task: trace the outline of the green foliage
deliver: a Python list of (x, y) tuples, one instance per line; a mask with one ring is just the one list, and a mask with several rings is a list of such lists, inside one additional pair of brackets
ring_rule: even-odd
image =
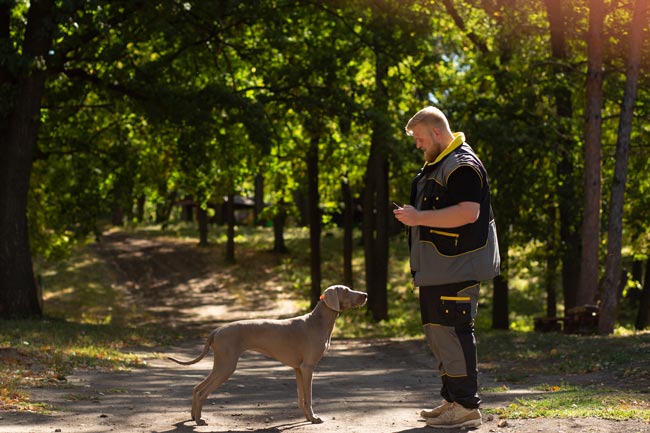
[[(255, 175), (264, 175), (267, 218), (286, 211), (300, 222), (306, 182), (306, 150), (312, 136), (318, 136), (320, 205), (326, 216), (341, 210), (340, 182), (347, 182), (358, 202), (366, 183), (366, 166), (373, 134), (384, 136), (390, 165), (389, 196), (400, 203), (409, 200), (409, 180), (421, 165), (421, 154), (401, 129), (410, 115), (427, 104), (439, 105), (447, 113), (455, 130), (463, 130), (489, 171), (499, 234), (514, 253), (504, 259), (506, 277), (513, 277), (514, 294), (533, 307), (543, 297), (542, 271), (549, 258), (560, 255), (558, 208), (563, 205), (579, 216), (581, 194), (577, 187), (566, 204), (558, 194), (562, 183), (581, 180), (585, 46), (588, 6), (579, 1), (566, 2), (567, 63), (558, 66), (550, 51), (550, 32), (544, 2), (518, 2), (516, 8), (506, 8), (497, 3), (473, 1), (429, 2), (388, 0), (377, 3), (358, 1), (297, 2), (293, 0), (234, 2), (207, 1), (161, 2), (105, 1), (57, 3), (55, 36), (46, 63), (48, 76), (29, 195), (29, 220), (32, 252), (43, 259), (64, 257), (74, 244), (99, 231), (108, 219), (123, 212), (126, 220), (166, 221), (176, 200), (189, 198), (203, 206), (218, 203), (229, 193), (250, 195)], [(649, 188), (647, 155), (650, 75), (642, 68), (635, 114), (624, 214), (624, 241), (627, 258), (648, 254)], [(613, 153), (623, 81), (630, 11), (623, 7), (608, 10), (603, 141), (604, 211), (613, 174)], [(21, 56), (29, 3), (9, 1), (9, 34), (0, 39), (0, 118), (4, 120), (13, 108), (13, 80), (34, 62)], [(554, 96), (563, 91), (571, 92), (572, 118), (558, 117)], [(571, 169), (567, 179), (558, 175), (558, 164), (564, 151)], [(515, 313), (514, 325), (524, 330), (530, 323)], [(534, 264), (534, 277), (521, 279), (522, 269)], [(136, 200), (145, 199), (145, 215), (136, 214)], [(378, 64), (386, 65), (386, 76), (378, 81)], [(383, 88), (389, 100), (377, 106)], [(564, 223), (578, 227), (578, 216)], [(575, 144), (564, 150), (562, 140)]]

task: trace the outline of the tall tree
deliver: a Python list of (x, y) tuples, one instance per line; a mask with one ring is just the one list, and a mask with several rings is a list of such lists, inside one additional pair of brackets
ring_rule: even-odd
[(306, 156), (308, 193), (308, 204), (307, 208), (310, 233), (310, 269), (311, 279), (310, 300), (311, 308), (315, 307), (318, 302), (322, 291), (321, 286), (322, 275), (321, 272), (321, 247), (322, 217), (320, 207), (319, 182), (319, 145), (322, 138), (322, 128), (318, 119), (312, 119), (312, 123), (309, 127), (309, 139), (308, 148)]
[(584, 161), (585, 168), (584, 179), (584, 203), (582, 229), (580, 275), (576, 301), (578, 305), (594, 304), (598, 287), (599, 269), (600, 219), (602, 186), (601, 173), (602, 158), (601, 154), (603, 87), (604, 71), (603, 73), (604, 56), (603, 52), (604, 34), (605, 5), (603, 0), (589, 0), (589, 28), (587, 38), (587, 52), (586, 101), (585, 124)]
[(635, 329), (642, 330), (650, 327), (650, 259), (650, 255), (646, 262), (646, 271), (639, 303), (639, 307), (635, 321)]
[(607, 244), (607, 253), (605, 261), (605, 272), (600, 286), (601, 300), (598, 332), (602, 334), (608, 334), (613, 332), (617, 317), (619, 282), (621, 271), (623, 224), (623, 210), (628, 163), (628, 157), (631, 141), (633, 111), (637, 93), (643, 41), (644, 37), (644, 25), (647, 21), (649, 0), (636, 0), (632, 16), (629, 33), (629, 52), (627, 61), (626, 80), (620, 114), (616, 149), (615, 168), (611, 192)]
[[(560, 241), (559, 248), (562, 265), (562, 285), (565, 311), (575, 306), (579, 272), (579, 248), (580, 244), (579, 225), (580, 220), (578, 203), (579, 195), (576, 186), (576, 170), (575, 157), (577, 145), (571, 132), (573, 114), (571, 74), (572, 67), (569, 63), (566, 29), (568, 25), (567, 14), (571, 3), (560, 0), (545, 0), (550, 33), (551, 53), (553, 59), (554, 87), (553, 94), (556, 116), (554, 120), (556, 135), (554, 142), (556, 157), (556, 187), (558, 200)], [(557, 249), (549, 249), (550, 255), (555, 256)]]
[(387, 287), (388, 253), (388, 219), (389, 215), (388, 178), (389, 167), (388, 152), (389, 127), (386, 123), (385, 117), (381, 113), (386, 111), (388, 107), (388, 96), (386, 86), (384, 81), (389, 70), (380, 45), (376, 45), (374, 54), (375, 86), (373, 101), (373, 106), (376, 111), (375, 117), (372, 122), (371, 146), (367, 164), (366, 179), (364, 193), (363, 236), (365, 256), (366, 281), (368, 296), (368, 307), (374, 319), (378, 321), (388, 319)]
[(12, 17), (15, 2), (5, 1), (0, 6), (0, 48), (3, 60), (0, 64), (0, 85), (4, 101), (0, 109), (0, 147), (4, 156), (0, 160), (0, 318), (15, 316), (40, 316), (42, 312), (34, 278), (28, 234), (27, 209), (29, 184), (40, 119), (40, 111), (44, 92), (51, 46), (56, 24), (55, 2), (51, 0), (34, 0), (29, 4), (24, 31), (19, 30), (22, 20)]

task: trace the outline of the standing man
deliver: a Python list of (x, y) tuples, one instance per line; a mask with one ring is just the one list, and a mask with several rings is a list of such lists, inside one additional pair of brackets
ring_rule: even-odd
[(410, 204), (394, 210), (395, 217), (409, 227), (410, 263), (415, 285), (419, 287), (421, 317), (426, 338), (438, 365), (442, 381), (441, 394), (444, 400), (440, 406), (420, 412), (429, 427), (443, 428), (476, 427), (482, 423), (479, 407), (477, 358), (474, 334), (474, 321), (477, 311), (479, 283), (498, 275), (500, 263), (495, 222), (492, 213), (487, 172), (482, 163), (467, 143), (462, 132), (452, 133), (446, 116), (436, 107), (428, 107), (419, 111), (410, 119), (405, 128), (408, 135), (414, 137), (416, 146), (424, 153), (425, 164), (412, 182)]

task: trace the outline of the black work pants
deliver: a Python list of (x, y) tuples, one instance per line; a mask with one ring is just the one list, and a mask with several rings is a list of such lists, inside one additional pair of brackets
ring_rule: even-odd
[(419, 288), (421, 315), (425, 336), (435, 358), (439, 369), (442, 381), (441, 396), (449, 402), (455, 402), (469, 409), (478, 408), (481, 402), (478, 393), (478, 374), (477, 365), (476, 342), (474, 335), (474, 320), (477, 310), (479, 287), (478, 281), (465, 282), (434, 286), (423, 286)]

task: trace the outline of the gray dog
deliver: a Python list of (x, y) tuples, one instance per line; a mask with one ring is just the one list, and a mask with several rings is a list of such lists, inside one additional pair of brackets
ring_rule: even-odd
[(329, 347), (332, 332), (339, 312), (343, 310), (364, 305), (367, 300), (367, 293), (354, 291), (345, 286), (336, 285), (327, 288), (313, 311), (303, 316), (281, 320), (244, 320), (231, 323), (216, 329), (210, 334), (200, 355), (191, 361), (181, 361), (170, 357), (169, 359), (180, 364), (187, 365), (196, 363), (205, 357), (211, 348), (214, 354), (214, 367), (208, 377), (194, 387), (191, 416), (199, 424), (201, 420), (202, 407), (208, 395), (229, 378), (235, 371), (240, 354), (248, 350), (255, 351), (277, 360), (294, 369), (297, 383), (298, 405), (303, 411), (308, 421), (315, 423), (323, 422), (321, 418), (314, 414), (312, 407), (312, 378), (315, 367)]

